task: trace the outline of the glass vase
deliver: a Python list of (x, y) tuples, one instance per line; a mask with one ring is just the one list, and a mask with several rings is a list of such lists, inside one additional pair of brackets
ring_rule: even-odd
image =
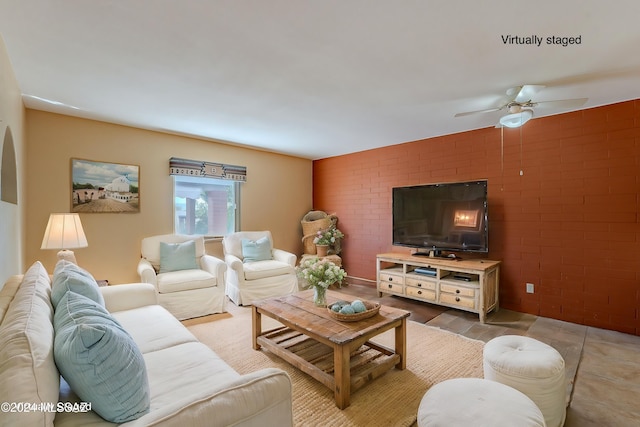
[(325, 288), (321, 286), (314, 286), (314, 304), (319, 307), (325, 307), (327, 306), (326, 297), (326, 288)]

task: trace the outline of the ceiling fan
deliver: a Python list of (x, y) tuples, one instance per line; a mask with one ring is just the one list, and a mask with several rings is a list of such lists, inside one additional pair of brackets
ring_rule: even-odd
[(569, 99), (537, 102), (533, 101), (533, 96), (540, 90), (546, 86), (542, 85), (523, 85), (506, 90), (507, 97), (499, 107), (482, 110), (459, 113), (454, 116), (459, 117), (475, 114), (507, 110), (508, 114), (502, 117), (496, 127), (500, 127), (504, 126), (513, 128), (521, 126), (533, 117), (533, 108), (540, 107), (542, 108), (547, 107), (571, 109), (577, 108), (585, 104), (588, 98)]

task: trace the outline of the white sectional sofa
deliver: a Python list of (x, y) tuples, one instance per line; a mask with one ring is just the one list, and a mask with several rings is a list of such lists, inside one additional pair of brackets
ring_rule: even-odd
[[(149, 284), (118, 285), (98, 288), (98, 300), (103, 299), (107, 321), (115, 321), (117, 333), (125, 331), (135, 344), (126, 354), (141, 355), (143, 367), (129, 375), (143, 381), (145, 387), (124, 400), (125, 406), (129, 400), (147, 400), (146, 407), (129, 420), (120, 424), (107, 421), (95, 412), (99, 402), (80, 399), (61, 375), (57, 363), (60, 350), (58, 341), (65, 334), (54, 329), (54, 319), (58, 329), (61, 308), (73, 296), (79, 299), (72, 286), (57, 303), (52, 304), (52, 279), (38, 261), (23, 275), (11, 277), (0, 290), (0, 401), (3, 405), (0, 426), (112, 426), (116, 425), (135, 426), (293, 426), (291, 380), (284, 371), (272, 367), (241, 376), (209, 348), (200, 342), (174, 317), (158, 304), (154, 287)], [(124, 387), (106, 391), (115, 399), (128, 394)], [(79, 364), (83, 363), (87, 356), (81, 353)], [(117, 364), (114, 379), (120, 374)], [(82, 338), (86, 345), (86, 334), (81, 334)], [(100, 305), (89, 301), (86, 305)], [(72, 312), (72, 323), (77, 320)], [(87, 411), (89, 402), (93, 410)]]

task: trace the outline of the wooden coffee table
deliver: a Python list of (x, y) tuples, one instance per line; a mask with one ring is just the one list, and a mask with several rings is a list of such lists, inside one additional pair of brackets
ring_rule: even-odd
[[(370, 318), (355, 322), (342, 322), (332, 318), (326, 307), (316, 307), (313, 302), (313, 290), (309, 290), (286, 296), (254, 301), (252, 312), (252, 324), (253, 348), (257, 350), (263, 347), (314, 378), (334, 391), (337, 408), (343, 409), (349, 406), (351, 392), (357, 390), (394, 367), (401, 370), (406, 368), (406, 320), (410, 313), (404, 310), (381, 306), (378, 314)], [(395, 350), (369, 341), (371, 338), (395, 327)], [(329, 305), (339, 300), (353, 301), (356, 297), (333, 291), (327, 291), (327, 301)], [(262, 330), (262, 315), (275, 319), (285, 326), (265, 331)]]

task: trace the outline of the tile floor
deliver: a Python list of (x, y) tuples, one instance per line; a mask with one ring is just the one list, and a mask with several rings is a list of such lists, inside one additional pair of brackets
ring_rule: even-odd
[(565, 427), (595, 427), (640, 426), (640, 337), (511, 311), (503, 309), (489, 314), (485, 324), (480, 324), (476, 314), (388, 295), (378, 298), (375, 288), (365, 285), (351, 284), (339, 290), (343, 292), (411, 311), (410, 319), (486, 342), (494, 337), (506, 334), (526, 335), (551, 345), (561, 353), (565, 360), (568, 383), (567, 388), (569, 399)]

